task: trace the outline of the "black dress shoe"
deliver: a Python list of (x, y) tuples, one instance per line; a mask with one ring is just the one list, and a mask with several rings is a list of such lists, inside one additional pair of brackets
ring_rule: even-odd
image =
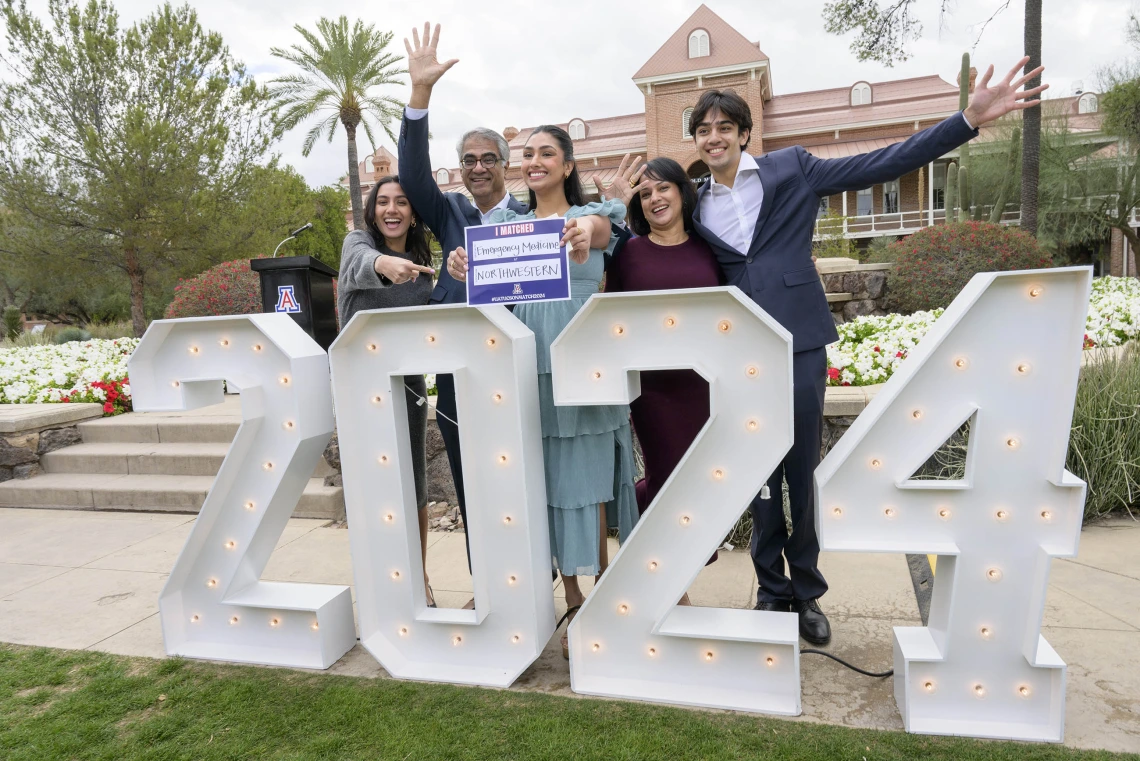
[(765, 611), (786, 612), (791, 612), (791, 603), (787, 601), (768, 601), (758, 603), (753, 610)]
[(818, 645), (827, 645), (831, 638), (831, 629), (827, 618), (820, 607), (816, 598), (808, 600), (797, 600), (792, 604), (792, 609), (799, 614), (799, 626), (800, 636), (810, 643)]

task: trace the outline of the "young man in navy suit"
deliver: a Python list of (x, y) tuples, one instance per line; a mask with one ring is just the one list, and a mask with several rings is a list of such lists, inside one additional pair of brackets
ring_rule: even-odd
[[(814, 471), (820, 460), (826, 369), (826, 346), (838, 337), (810, 249), (820, 198), (894, 180), (927, 164), (978, 135), (977, 127), (1017, 110), (1038, 105), (1031, 99), (1049, 86), (1017, 91), (1043, 68), (1014, 79), (1029, 59), (1024, 57), (1002, 82), (990, 86), (992, 65), (978, 82), (967, 109), (899, 144), (862, 155), (830, 160), (818, 159), (797, 145), (755, 158), (745, 152), (751, 137), (752, 119), (748, 103), (730, 90), (703, 93), (691, 117), (696, 148), (713, 175), (699, 190), (694, 223), (698, 234), (711, 245), (730, 285), (736, 285), (793, 334), (794, 412), (794, 444), (768, 482), (770, 498), (752, 501), (753, 530), (751, 552), (759, 584), (756, 609), (798, 612), (801, 637), (814, 644), (827, 644), (832, 633), (818, 602), (828, 587), (817, 566), (819, 547), (815, 524)], [(787, 479), (793, 528), (789, 537), (782, 507), (782, 482)], [(785, 557), (791, 572), (785, 574)]]

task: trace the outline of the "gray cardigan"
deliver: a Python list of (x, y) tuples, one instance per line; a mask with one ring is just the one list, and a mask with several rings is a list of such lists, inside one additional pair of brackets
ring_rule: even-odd
[(344, 238), (338, 281), (338, 308), (341, 325), (346, 325), (357, 311), (362, 310), (427, 305), (433, 286), (431, 275), (421, 274), (416, 280), (398, 284), (383, 280), (375, 270), (375, 261), (381, 255), (393, 256), (411, 260), (411, 254), (391, 251), (386, 245), (376, 246), (370, 233), (365, 230), (354, 230)]

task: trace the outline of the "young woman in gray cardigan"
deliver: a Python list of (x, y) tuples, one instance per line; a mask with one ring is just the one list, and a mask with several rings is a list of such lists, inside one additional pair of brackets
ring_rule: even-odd
[[(357, 311), (423, 305), (427, 304), (433, 288), (431, 258), (424, 225), (418, 218), (395, 176), (387, 176), (378, 180), (371, 190), (364, 207), (365, 229), (350, 232), (344, 240), (338, 282), (338, 308), (341, 325), (346, 324)], [(427, 404), (417, 404), (427, 393), (424, 376), (404, 376), (422, 554), (424, 561), (424, 580), (429, 607), (436, 607), (426, 573), (427, 529), (426, 452)]]

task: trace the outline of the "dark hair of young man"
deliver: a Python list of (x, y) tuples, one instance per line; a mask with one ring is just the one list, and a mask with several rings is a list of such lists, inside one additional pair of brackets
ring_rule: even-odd
[(741, 148), (746, 148), (751, 140), (751, 133), (753, 125), (751, 111), (746, 101), (734, 92), (727, 90), (711, 90), (702, 95), (695, 106), (690, 119), (691, 131), (695, 133), (699, 124), (707, 119), (709, 113), (716, 109), (728, 120), (737, 126), (738, 131), (748, 130), (750, 136)]
[[(693, 228), (693, 216), (697, 203), (696, 193), (691, 182), (682, 166), (671, 158), (657, 158), (647, 162), (641, 177), (643, 181), (647, 179), (672, 183), (678, 187), (682, 200), (682, 215), (685, 232), (691, 232)], [(630, 227), (637, 236), (647, 236), (651, 229), (645, 214), (640, 196), (632, 199), (628, 210)]]
[[(563, 153), (563, 160), (567, 162), (573, 162), (572, 172), (564, 179), (563, 188), (567, 202), (572, 206), (584, 206), (588, 201), (581, 182), (573, 149), (573, 142), (569, 134), (563, 129), (555, 125), (540, 125), (533, 130), (531, 136), (543, 133), (551, 135)], [(528, 210), (536, 210), (537, 200), (535, 192), (530, 189)]]
[[(432, 255), (426, 232), (426, 227), (412, 206), (412, 224), (408, 231), (405, 246), (407, 253), (411, 254), (411, 261), (415, 264), (423, 266), (432, 266)], [(363, 208), (365, 227), (372, 236), (376, 249), (385, 244), (385, 238), (376, 223), (376, 202), (381, 186), (392, 183), (399, 183), (399, 177), (391, 175), (387, 175), (378, 179), (370, 191)]]

